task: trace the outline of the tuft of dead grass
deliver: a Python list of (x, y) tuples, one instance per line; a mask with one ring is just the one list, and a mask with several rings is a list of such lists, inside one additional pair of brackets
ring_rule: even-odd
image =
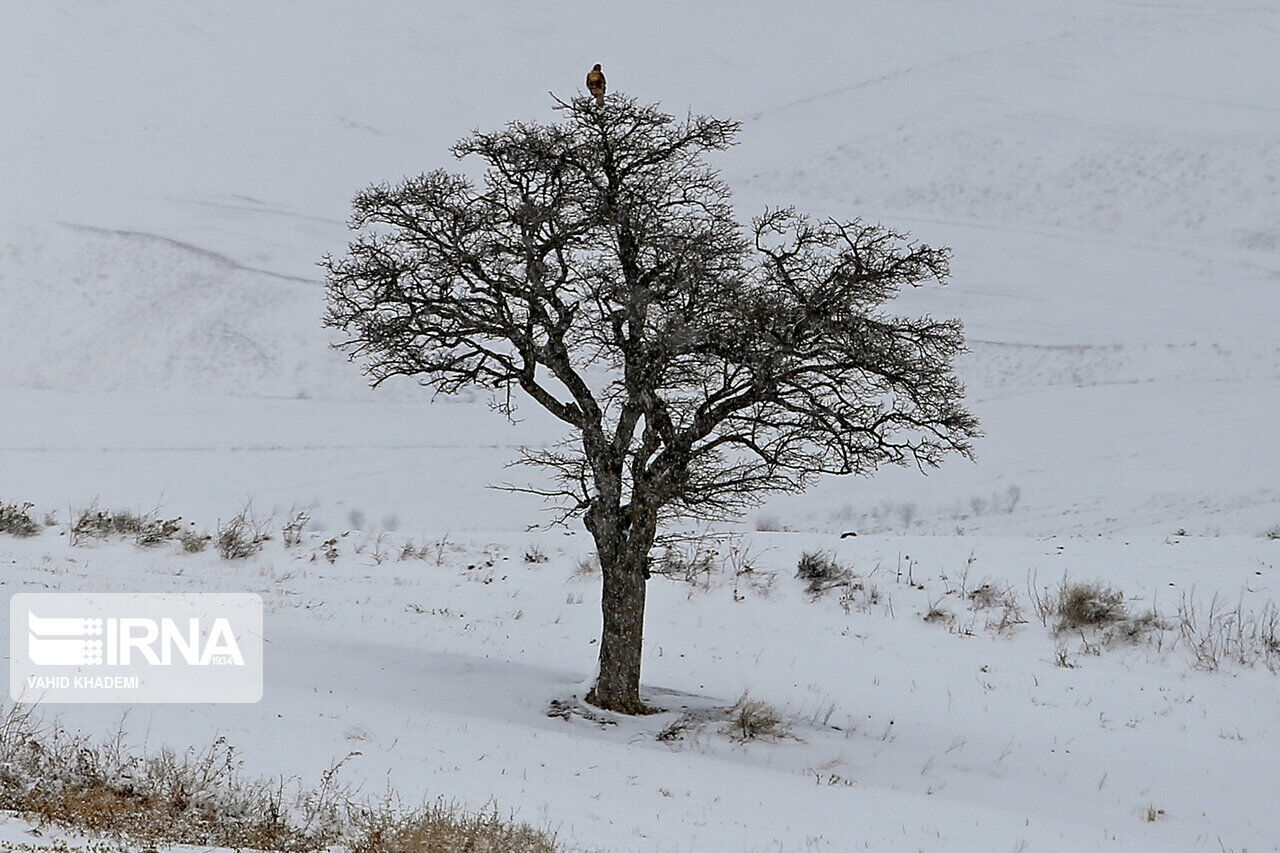
[(42, 530), (41, 526), (31, 515), (32, 504), (28, 502), (20, 504), (14, 503), (10, 504), (0, 503), (0, 532), (19, 538), (27, 538), (37, 535)]
[(1021, 606), (1015, 593), (1007, 584), (988, 580), (966, 594), (972, 610), (987, 613), (986, 628), (997, 633), (1002, 633), (1026, 622)]
[(1102, 626), (1122, 621), (1128, 617), (1123, 593), (1099, 582), (1065, 584), (1059, 591), (1054, 613), (1058, 618), (1058, 629), (1063, 630)]
[(1123, 593), (1100, 582), (1085, 583), (1069, 581), (1065, 576), (1056, 588), (1037, 589), (1032, 581), (1029, 586), (1033, 609), (1043, 624), (1052, 628), (1057, 633), (1099, 628), (1121, 622), (1130, 618)]
[(214, 541), (220, 556), (226, 560), (246, 559), (259, 551), (264, 543), (271, 538), (268, 529), (268, 522), (260, 520), (256, 517), (251, 503), (247, 503), (240, 512), (225, 524), (219, 523)]
[(838, 563), (832, 555), (821, 552), (806, 551), (802, 554), (797, 563), (796, 577), (806, 582), (806, 591), (815, 596), (820, 595), (829, 588), (849, 585), (853, 574)]
[(790, 732), (776, 708), (761, 700), (752, 698), (745, 692), (740, 699), (728, 711), (729, 719), (722, 728), (722, 732), (732, 738), (743, 742), (760, 739), (776, 739), (788, 736)]
[(594, 554), (589, 554), (579, 559), (575, 565), (572, 576), (579, 579), (597, 577), (601, 572), (601, 567), (598, 556)]

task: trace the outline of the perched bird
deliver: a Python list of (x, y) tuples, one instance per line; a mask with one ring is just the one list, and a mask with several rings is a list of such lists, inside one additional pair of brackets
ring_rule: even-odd
[(606, 79), (601, 68), (601, 64), (597, 63), (587, 75), (586, 80), (586, 85), (587, 89), (595, 98), (598, 105), (603, 107), (606, 88)]

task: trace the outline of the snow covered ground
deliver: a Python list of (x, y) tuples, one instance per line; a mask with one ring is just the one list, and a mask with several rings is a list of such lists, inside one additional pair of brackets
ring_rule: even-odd
[[(1280, 773), (1280, 681), (1262, 665), (1201, 672), (1175, 629), (1090, 653), (1083, 636), (1062, 639), (1068, 667), (1057, 665), (1058, 644), (1034, 614), (1027, 587), (1101, 578), (1126, 593), (1135, 614), (1154, 607), (1172, 621), (1185, 594), (1206, 614), (1212, 590), (1256, 613), (1274, 592), (1278, 543), (1249, 538), (859, 537), (842, 541), (815, 534), (754, 534), (747, 545), (756, 569), (749, 577), (722, 572), (696, 585), (658, 578), (652, 584), (646, 668), (649, 699), (669, 712), (610, 724), (546, 716), (551, 702), (572, 696), (594, 660), (599, 578), (576, 571), (584, 536), (478, 531), (444, 544), (418, 537), (428, 555), (402, 560), (403, 537), (349, 534), (332, 564), (322, 555), (320, 535), (291, 552), (274, 542), (255, 560), (229, 563), (212, 554), (179, 555), (176, 548), (141, 552), (129, 543), (71, 549), (53, 531), (33, 540), (0, 544), (9, 588), (19, 591), (253, 591), (266, 600), (267, 690), (257, 706), (62, 706), (62, 725), (114, 732), (123, 716), (133, 744), (207, 744), (220, 734), (238, 747), (249, 768), (315, 780), (334, 761), (358, 751), (342, 774), (375, 795), (389, 784), (410, 802), (446, 794), (480, 806), (492, 800), (585, 845), (611, 850), (914, 849), (1015, 850), (1263, 848), (1280, 835), (1272, 801)], [(715, 717), (697, 724), (697, 713), (732, 705), (745, 691), (782, 709), (790, 736), (737, 743)], [(805, 548), (825, 548), (858, 575), (861, 588), (812, 600), (793, 570)], [(1000, 610), (976, 610), (964, 591), (1006, 582), (1020, 600), (1026, 624), (999, 632)], [(671, 741), (657, 737), (688, 709), (696, 716), (689, 730)], [(549, 558), (544, 564), (524, 560), (535, 545)], [(952, 615), (925, 622), (935, 608)]]
[[(1176, 637), (1090, 654), (1072, 637), (1067, 668), (1040, 620), (997, 634), (955, 592), (971, 556), (968, 588), (986, 577), (1010, 583), (1029, 611), (1027, 580), (1100, 579), (1172, 617), (1184, 593), (1266, 604), (1280, 544), (1262, 536), (1280, 517), (1280, 113), (1280, 3), (936, 2), (664, 4), (223, 3), (59, 0), (0, 9), (0, 498), (67, 514), (90, 503), (184, 515), (209, 528), (251, 499), (262, 513), (309, 507), (316, 538), (294, 553), (275, 542), (245, 564), (114, 544), (73, 550), (55, 528), (30, 541), (0, 540), (2, 589), (261, 591), (269, 602), (268, 690), (260, 706), (133, 707), (128, 722), (140, 741), (197, 744), (226, 733), (258, 772), (315, 775), (353, 749), (363, 754), (346, 769), (370, 789), (496, 803), (584, 845), (623, 850), (854, 849), (1276, 849), (1280, 831), (1269, 797), (1280, 781), (1279, 680), (1262, 666), (1203, 673)], [(955, 250), (951, 287), (904, 295), (902, 310), (963, 318), (972, 346), (961, 368), (986, 434), (976, 463), (822, 483), (807, 494), (770, 501), (742, 525), (771, 589), (735, 588), (729, 574), (700, 589), (660, 579), (653, 583), (645, 680), (664, 707), (731, 705), (744, 691), (784, 709), (796, 737), (737, 745), (711, 724), (680, 741), (655, 739), (679, 713), (603, 726), (544, 714), (590, 672), (598, 626), (596, 584), (575, 574), (585, 536), (523, 531), (544, 517), (536, 500), (484, 488), (507, 479), (515, 447), (552, 439), (556, 429), (529, 406), (514, 428), (476, 399), (431, 402), (410, 386), (368, 392), (355, 368), (327, 348), (318, 258), (343, 249), (348, 200), (359, 186), (446, 164), (448, 144), (471, 128), (550, 116), (548, 90), (571, 94), (593, 62), (603, 62), (612, 91), (745, 121), (740, 145), (721, 160), (745, 217), (770, 204), (879, 220)], [(792, 571), (801, 551), (831, 550), (880, 591), (880, 601), (811, 601)], [(124, 708), (60, 708), (67, 723), (108, 732)], [(448, 538), (440, 560), (396, 560), (405, 538), (430, 544)], [(337, 563), (309, 560), (320, 540), (347, 530)], [(934, 603), (953, 610), (954, 621), (923, 622)], [(537, 541), (551, 560), (529, 565), (522, 554)]]

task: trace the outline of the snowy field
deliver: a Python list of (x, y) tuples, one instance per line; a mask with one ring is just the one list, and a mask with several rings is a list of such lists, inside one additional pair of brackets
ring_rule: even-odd
[[(70, 706), (46, 709), (86, 732), (127, 728), (137, 744), (201, 745), (225, 734), (255, 773), (313, 778), (354, 750), (343, 776), (370, 791), (496, 804), (587, 849), (638, 851), (773, 850), (1280, 850), (1280, 678), (1260, 662), (1207, 671), (1177, 627), (1179, 607), (1207, 616), (1213, 598), (1257, 615), (1276, 599), (1280, 518), (1280, 114), (1280, 3), (936, 2), (669, 4), (218, 3), (49, 1), (0, 8), (0, 503), (29, 500), (61, 521), (33, 540), (0, 539), (0, 590), (23, 591), (253, 591), (267, 600), (267, 688), (255, 706)], [(651, 582), (644, 683), (666, 714), (606, 723), (546, 716), (590, 674), (599, 634), (598, 580), (577, 570), (589, 547), (584, 531), (527, 531), (548, 517), (535, 499), (485, 488), (510, 479), (516, 447), (553, 440), (556, 426), (527, 406), (513, 427), (478, 399), (435, 400), (406, 385), (368, 391), (356, 368), (328, 348), (318, 259), (345, 246), (349, 198), (362, 186), (448, 164), (448, 145), (472, 128), (551, 117), (549, 91), (571, 95), (592, 63), (602, 62), (611, 88), (667, 107), (742, 119), (741, 144), (719, 161), (745, 218), (772, 204), (880, 221), (954, 250), (951, 286), (904, 295), (900, 310), (962, 318), (971, 344), (960, 369), (985, 432), (976, 462), (824, 482), (803, 495), (773, 499), (734, 526), (757, 571)], [(247, 562), (116, 543), (70, 547), (64, 521), (89, 504), (183, 516), (210, 530), (251, 500), (263, 516), (307, 508), (314, 528), (295, 550), (274, 541)], [(1172, 627), (1104, 648), (1088, 635), (1056, 638), (1035, 614), (1032, 593), (1066, 577), (1120, 589), (1135, 614), (1155, 608)], [(782, 710), (790, 736), (737, 743), (708, 717), (746, 692)], [(794, 574), (798, 556), (826, 550), (858, 576), (858, 595), (811, 597)], [(967, 595), (987, 583), (1012, 589), (1027, 623), (1001, 628)], [(0, 825), (0, 845), (30, 839), (12, 819)], [(656, 737), (686, 715), (680, 737)], [(399, 559), (408, 539), (427, 554)]]

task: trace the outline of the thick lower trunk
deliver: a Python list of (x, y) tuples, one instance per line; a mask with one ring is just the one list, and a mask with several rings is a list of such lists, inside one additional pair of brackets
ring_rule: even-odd
[(599, 657), (599, 672), (595, 686), (587, 695), (586, 701), (603, 709), (629, 714), (645, 713), (649, 711), (640, 698), (640, 686), (646, 583), (645, 556), (609, 562), (602, 556), (603, 589), (602, 600), (603, 629)]

